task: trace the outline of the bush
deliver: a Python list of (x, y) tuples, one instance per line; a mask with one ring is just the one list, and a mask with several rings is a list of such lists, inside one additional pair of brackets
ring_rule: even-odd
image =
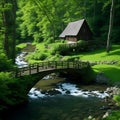
[(26, 90), (28, 85), (32, 82), (29, 80), (34, 78), (30, 77), (27, 76), (23, 78), (22, 77), (22, 81), (20, 78), (13, 78), (11, 74), (12, 73), (6, 72), (0, 72), (0, 113), (4, 110), (9, 109), (7, 108), (12, 107), (14, 106), (25, 102), (26, 100), (27, 102), (27, 95), (28, 91)]
[(10, 73), (8, 73), (0, 72), (0, 111), (1, 111), (7, 108), (7, 106), (11, 104), (11, 99), (9, 99), (10, 95), (11, 95), (11, 91), (10, 91), (8, 86), (10, 83), (11, 82)]
[(12, 62), (13, 61), (9, 60), (8, 59), (4, 53), (1, 53), (0, 56), (0, 72), (3, 71), (10, 70), (12, 67)]
[(68, 44), (60, 43), (62, 44), (58, 44), (53, 50), (52, 53), (53, 55), (57, 53), (58, 54), (62, 55), (66, 55), (70, 54), (70, 53), (72, 50), (73, 49), (69, 47)]
[(114, 95), (113, 100), (118, 104), (116, 105), (120, 106), (120, 95)]
[(77, 45), (74, 49), (78, 52), (84, 52), (88, 51), (89, 47), (88, 49), (88, 42), (87, 41), (79, 40), (77, 43)]
[(48, 56), (44, 53), (40, 54), (39, 55), (39, 60), (45, 60), (47, 57)]
[(53, 50), (51, 54), (53, 55), (56, 54), (56, 53), (64, 56), (65, 55), (73, 54), (74, 52), (78, 53), (76, 52), (88, 51), (88, 43), (85, 41), (79, 40), (81, 41), (79, 41), (76, 43), (71, 44), (63, 43), (60, 44), (56, 46)]
[(120, 111), (118, 110), (114, 111), (113, 110), (112, 114), (111, 114), (107, 117), (102, 120), (120, 120)]
[(35, 60), (45, 60), (47, 58), (47, 54), (38, 52), (34, 53), (33, 53), (27, 56), (26, 60), (32, 59)]
[(47, 59), (49, 60), (47, 61), (58, 61), (62, 59), (62, 56), (58, 54), (55, 55), (51, 57), (50, 55)]

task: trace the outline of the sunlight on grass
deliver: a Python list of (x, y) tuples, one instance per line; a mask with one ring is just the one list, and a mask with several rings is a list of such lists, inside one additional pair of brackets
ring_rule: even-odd
[(18, 45), (15, 47), (22, 49), (26, 47), (28, 45), (26, 43), (22, 43)]
[(96, 61), (120, 61), (120, 45), (114, 45), (111, 51), (109, 52), (111, 53), (106, 53), (106, 51), (104, 50), (96, 50), (96, 51), (83, 54), (80, 54), (80, 58), (81, 60)]
[(120, 81), (120, 67), (118, 67), (114, 65), (96, 65), (92, 67), (95, 72), (103, 72), (105, 76), (109, 78), (111, 80), (111, 84), (112, 83)]
[[(62, 56), (58, 54), (52, 55), (52, 52), (54, 48), (60, 44), (61, 44), (60, 40), (59, 42), (51, 43), (50, 44), (46, 43), (34, 43), (34, 45), (36, 45), (35, 53), (33, 54), (41, 54), (43, 53), (47, 55), (46, 59), (43, 61), (47, 61), (50, 60), (48, 61), (59, 60), (73, 60), (78, 59), (88, 61), (94, 62), (97, 61), (116, 61), (118, 62), (117, 66), (118, 64), (120, 67), (120, 45), (113, 45), (111, 50), (109, 54), (107, 53), (106, 52), (105, 48), (103, 48), (96, 50), (88, 52), (81, 52), (78, 54), (73, 53), (73, 54), (65, 56)], [(27, 59), (29, 63), (34, 63), (38, 62), (37, 63), (41, 61), (42, 60), (28, 59)], [(30, 57), (31, 59), (31, 56)]]

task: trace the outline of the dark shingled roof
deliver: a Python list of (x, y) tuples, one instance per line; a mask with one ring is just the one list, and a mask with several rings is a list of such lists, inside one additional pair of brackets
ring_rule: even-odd
[(59, 36), (60, 38), (64, 38), (66, 36), (76, 36), (80, 30), (82, 26), (84, 21), (86, 20), (84, 19), (80, 20), (74, 22), (70, 22), (64, 30)]

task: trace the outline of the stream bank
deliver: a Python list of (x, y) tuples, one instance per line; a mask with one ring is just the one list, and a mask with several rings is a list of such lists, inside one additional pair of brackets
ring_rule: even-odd
[(28, 95), (29, 99), (28, 103), (17, 107), (9, 112), (5, 119), (8, 120), (28, 120), (26, 119), (33, 120), (54, 120), (52, 119), (59, 120), (82, 120), (91, 116), (92, 116), (98, 119), (96, 120), (101, 120), (101, 118), (107, 113), (105, 112), (110, 112), (115, 109), (117, 109), (117, 108), (111, 100), (111, 98), (109, 92), (108, 86), (104, 85), (83, 85), (74, 83), (69, 81), (64, 78), (58, 77), (54, 75), (54, 78), (49, 75), (48, 75), (38, 82), (30, 91)]
[[(31, 90), (28, 95), (29, 97), (29, 103), (20, 107), (16, 108), (12, 111), (8, 115), (6, 119), (11, 120), (27, 120), (25, 119), (34, 120), (47, 120), (45, 119), (52, 120), (54, 119), (59, 120), (63, 119), (72, 120), (77, 120), (81, 119), (81, 120), (86, 117), (92, 116), (100, 119), (106, 112), (107, 111), (111, 111), (112, 109), (116, 109), (113, 103), (111, 103), (110, 99), (105, 98), (109, 98), (108, 93), (104, 90), (106, 90), (107, 86), (98, 85), (91, 85), (83, 86), (73, 83), (69, 81), (65, 82), (65, 78), (60, 82), (59, 78), (52, 78), (52, 82), (50, 82), (51, 78), (47, 76), (45, 80), (40, 80), (40, 83), (37, 83)], [(102, 86), (103, 88), (100, 87)]]

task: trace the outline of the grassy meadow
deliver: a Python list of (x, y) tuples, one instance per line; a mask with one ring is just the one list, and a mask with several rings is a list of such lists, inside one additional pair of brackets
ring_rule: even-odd
[[(40, 61), (45, 61), (62, 60), (80, 60), (94, 62), (101, 61), (109, 61), (107, 62), (115, 61), (118, 63), (113, 65), (109, 65), (101, 64), (92, 66), (93, 70), (97, 73), (98, 72), (103, 72), (105, 76), (109, 78), (110, 79), (112, 83), (116, 82), (120, 80), (120, 74), (119, 76), (120, 70), (120, 45), (112, 45), (111, 49), (109, 53), (106, 53), (106, 48), (94, 49), (96, 50), (86, 52), (82, 52), (76, 53), (74, 50), (72, 54), (66, 55), (60, 55), (58, 52), (54, 53), (54, 49), (62, 42), (58, 41), (56, 43), (52, 43), (48, 44), (44, 43), (34, 43), (32, 44), (36, 47), (35, 51), (31, 52), (30, 53), (26, 58), (26, 59), (30, 64), (42, 62)], [(25, 44), (23, 44), (16, 46), (19, 48), (25, 47)]]

